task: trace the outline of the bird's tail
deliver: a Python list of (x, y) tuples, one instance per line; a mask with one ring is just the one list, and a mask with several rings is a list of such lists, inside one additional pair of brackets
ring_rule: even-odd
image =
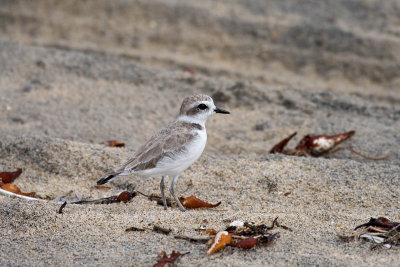
[(97, 181), (97, 185), (101, 185), (106, 183), (118, 177), (119, 176), (119, 172), (118, 174), (113, 173), (115, 174), (112, 174)]

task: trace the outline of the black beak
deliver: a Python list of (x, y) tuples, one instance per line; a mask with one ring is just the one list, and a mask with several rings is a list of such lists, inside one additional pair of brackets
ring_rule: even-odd
[(216, 112), (214, 113), (228, 114), (230, 114), (230, 112), (223, 109), (221, 109), (217, 107), (214, 111)]

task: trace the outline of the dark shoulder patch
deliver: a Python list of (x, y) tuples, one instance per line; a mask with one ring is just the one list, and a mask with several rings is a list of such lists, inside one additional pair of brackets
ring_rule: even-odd
[(204, 128), (199, 124), (195, 123), (191, 123), (192, 127), (198, 129), (198, 130), (202, 130)]
[(203, 128), (200, 124), (196, 123), (186, 122), (181, 122), (184, 127), (189, 130), (193, 130), (197, 129), (198, 130), (202, 130)]

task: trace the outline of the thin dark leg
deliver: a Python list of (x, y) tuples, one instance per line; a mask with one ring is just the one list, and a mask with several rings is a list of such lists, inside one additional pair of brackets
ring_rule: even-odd
[(177, 183), (178, 176), (174, 176), (176, 177), (173, 177), (170, 188), (170, 192), (174, 199), (178, 205), (179, 209), (183, 212), (187, 211), (186, 210), (181, 203), (177, 197), (175, 196), (174, 192), (174, 188), (176, 181)]
[(165, 187), (164, 182), (164, 177), (163, 175), (160, 183), (160, 185), (161, 195), (163, 203), (164, 209), (165, 210), (167, 210), (167, 204), (164, 192)]

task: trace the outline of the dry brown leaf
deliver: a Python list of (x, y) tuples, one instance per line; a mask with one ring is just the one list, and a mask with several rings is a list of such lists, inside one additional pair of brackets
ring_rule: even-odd
[(349, 132), (343, 133), (335, 135), (327, 136), (329, 135), (322, 135), (314, 136), (308, 135), (304, 136), (302, 140), (298, 144), (295, 149), (299, 151), (305, 151), (316, 157), (320, 156), (328, 152), (341, 143), (349, 138), (355, 134), (355, 131), (351, 131)]
[(22, 169), (19, 169), (13, 172), (0, 172), (0, 178), (3, 184), (11, 183), (22, 174)]
[(33, 196), (37, 193), (34, 192), (26, 193), (21, 192), (21, 191), (17, 185), (7, 183), (1, 186), (2, 189), (13, 193), (25, 196)]
[(355, 134), (355, 130), (335, 135), (306, 135), (302, 138), (294, 149), (284, 149), (287, 144), (296, 134), (296, 133), (291, 134), (290, 136), (284, 139), (274, 146), (270, 151), (270, 153), (282, 153), (287, 155), (304, 156), (312, 156), (317, 157), (338, 151), (333, 149), (338, 145), (346, 140)]
[(187, 72), (191, 74), (191, 75), (195, 75), (196, 72), (191, 68), (189, 67), (184, 67), (183, 70), (185, 72)]
[(226, 246), (226, 244), (230, 244), (232, 240), (232, 235), (230, 234), (226, 231), (220, 231), (222, 232), (218, 232), (214, 238), (210, 248), (209, 249), (206, 253), (207, 254), (212, 254), (217, 251), (224, 249)]
[(253, 237), (249, 237), (249, 238), (244, 239), (237, 242), (233, 244), (229, 244), (229, 246), (241, 248), (246, 249), (250, 249), (257, 245), (259, 240)]
[(165, 251), (164, 251), (159, 254), (159, 259), (158, 263), (157, 263), (152, 267), (164, 267), (165, 265), (166, 264), (173, 263), (181, 256), (186, 254), (188, 253), (182, 254), (180, 252), (172, 251), (172, 252), (169, 257), (167, 255)]
[(117, 196), (116, 201), (118, 202), (122, 201), (126, 203), (126, 202), (130, 201), (133, 197), (133, 194), (129, 192), (125, 191), (122, 192)]
[(215, 229), (207, 228), (209, 229), (204, 230), (201, 235), (206, 235), (208, 234), (210, 236), (215, 236), (217, 233)]
[(92, 188), (103, 190), (109, 190), (112, 188), (110, 186), (100, 185), (96, 185)]
[(400, 246), (400, 223), (392, 221), (384, 217), (379, 217), (377, 218), (370, 218), (369, 222), (359, 225), (354, 229), (352, 234), (348, 236), (346, 235), (339, 235), (340, 239), (346, 242), (358, 239), (365, 239), (371, 241), (375, 243), (371, 248), (371, 250), (381, 247), (391, 248), (393, 246)]
[(102, 142), (99, 144), (103, 144), (110, 147), (124, 147), (125, 145), (126, 144), (122, 142), (117, 140), (109, 140)]
[(215, 204), (211, 204), (203, 201), (199, 199), (194, 196), (190, 196), (186, 198), (182, 197), (179, 198), (179, 199), (183, 206), (188, 209), (204, 208), (211, 208), (219, 206), (222, 203), (220, 202), (219, 202)]
[(277, 144), (270, 150), (270, 153), (282, 153), (282, 152), (284, 148), (287, 144), (297, 133), (298, 132), (295, 132), (288, 137), (282, 140)]
[(370, 220), (368, 223), (357, 226), (354, 230), (356, 230), (362, 227), (371, 227), (371, 226), (383, 228), (383, 230), (388, 231), (390, 231), (392, 228), (397, 227), (400, 223), (398, 222), (394, 222), (384, 217), (380, 217), (376, 218), (370, 218)]

